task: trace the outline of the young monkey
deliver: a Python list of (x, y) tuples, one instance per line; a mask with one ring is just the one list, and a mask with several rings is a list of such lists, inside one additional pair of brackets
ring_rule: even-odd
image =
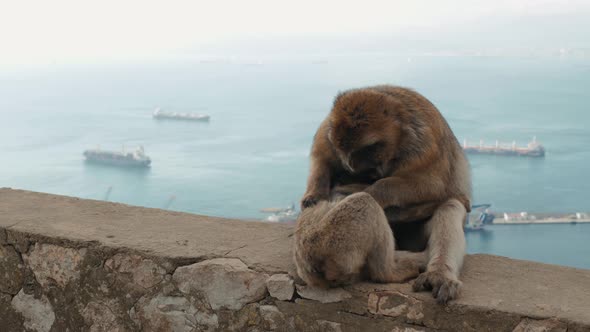
[(402, 87), (386, 86), (376, 86), (367, 88), (350, 90), (337, 96), (330, 114), (321, 124), (314, 138), (311, 154), (311, 165), (306, 192), (301, 203), (303, 211), (329, 198), (336, 185), (359, 184), (367, 186), (364, 190), (385, 210), (392, 227), (415, 224), (419, 227), (405, 227), (407, 233), (402, 236), (407, 239), (422, 238), (429, 257), (427, 268), (414, 283), (414, 290), (431, 289), (434, 297), (442, 304), (457, 297), (461, 283), (458, 278), (465, 251), (463, 224), (466, 214), (470, 210), (471, 190), (469, 167), (461, 147), (447, 123), (435, 106), (419, 93)]
[(394, 238), (383, 210), (369, 194), (360, 192), (351, 195), (341, 200), (336, 196), (333, 201), (323, 201), (302, 211), (298, 219), (294, 239), (294, 257), (298, 275), (309, 285), (320, 287), (338, 286), (352, 283), (361, 280), (369, 280), (386, 283), (393, 282), (403, 282), (419, 275), (419, 270), (425, 266), (426, 260), (424, 253), (395, 252)]

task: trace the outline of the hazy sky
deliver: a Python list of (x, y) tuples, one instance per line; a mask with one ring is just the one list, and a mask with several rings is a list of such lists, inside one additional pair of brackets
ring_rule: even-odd
[(419, 1), (376, 0), (338, 1), (303, 0), (297, 1), (262, 0), (236, 1), (193, 1), (105, 0), (85, 1), (54, 0), (50, 1), (0, 0), (0, 65), (25, 65), (57, 62), (64, 63), (146, 60), (169, 57), (183, 50), (196, 48), (200, 45), (255, 38), (286, 36), (346, 35), (352, 33), (386, 33), (409, 27), (434, 27), (491, 17), (548, 16), (555, 14), (571, 13), (590, 8), (590, 0), (497, 0), (479, 1), (475, 0)]

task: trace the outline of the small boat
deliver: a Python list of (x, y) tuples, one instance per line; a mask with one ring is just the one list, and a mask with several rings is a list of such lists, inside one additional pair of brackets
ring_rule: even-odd
[(295, 210), (295, 204), (293, 204), (289, 207), (285, 208), (264, 208), (260, 210), (260, 212), (267, 213), (272, 213), (264, 220), (272, 222), (285, 222), (296, 221), (298, 214)]
[(118, 166), (133, 167), (149, 167), (151, 163), (151, 159), (147, 156), (145, 154), (143, 146), (139, 146), (134, 152), (127, 152), (123, 151), (119, 152), (113, 151), (105, 151), (98, 149), (100, 148), (85, 150), (83, 154), (88, 162), (91, 162)]
[(491, 223), (490, 218), (493, 220), (494, 216), (490, 214), (488, 208), (492, 205), (488, 204), (481, 204), (477, 205), (472, 205), (472, 212), (468, 213), (466, 217), (466, 220), (464, 224), (464, 231), (480, 231), (484, 229), (485, 224)]
[(172, 112), (164, 111), (159, 108), (156, 108), (152, 115), (154, 119), (169, 119), (176, 120), (197, 121), (206, 122), (210, 120), (210, 116), (208, 115), (192, 113), (184, 112)]

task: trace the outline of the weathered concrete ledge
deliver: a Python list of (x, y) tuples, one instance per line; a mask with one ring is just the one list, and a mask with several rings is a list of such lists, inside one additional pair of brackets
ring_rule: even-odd
[(373, 331), (590, 331), (590, 271), (542, 264), (486, 255), (472, 255), (467, 257), (462, 278), (464, 286), (461, 298), (445, 306), (437, 305), (428, 293), (413, 293), (409, 284), (361, 284), (328, 292), (309, 289), (294, 281), (290, 252), (291, 226), (215, 218), (9, 189), (0, 189), (0, 330), (7, 331)]

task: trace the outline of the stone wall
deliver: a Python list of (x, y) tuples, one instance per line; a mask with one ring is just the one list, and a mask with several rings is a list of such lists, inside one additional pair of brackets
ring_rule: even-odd
[(294, 275), (290, 255), (291, 226), (230, 220), (0, 188), (0, 331), (427, 331), (590, 331), (590, 271), (541, 264), (487, 255), (472, 255), (467, 257), (462, 277), (464, 288), (460, 298), (445, 306), (437, 305), (428, 293), (413, 293), (409, 284), (361, 284), (328, 291), (309, 288), (298, 283)]

